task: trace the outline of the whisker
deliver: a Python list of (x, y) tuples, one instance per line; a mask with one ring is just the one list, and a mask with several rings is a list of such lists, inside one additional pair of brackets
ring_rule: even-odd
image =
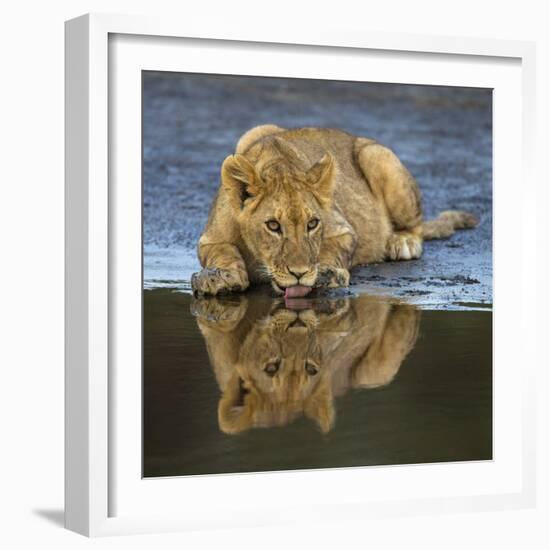
[(256, 268), (256, 274), (261, 281), (267, 282), (271, 281), (273, 279), (273, 275), (271, 271), (268, 267), (264, 265), (261, 265)]

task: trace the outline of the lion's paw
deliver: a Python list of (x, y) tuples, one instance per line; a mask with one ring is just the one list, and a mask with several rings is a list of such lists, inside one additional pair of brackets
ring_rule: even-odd
[(222, 329), (227, 327), (232, 328), (242, 319), (247, 307), (247, 302), (245, 296), (238, 296), (239, 299), (231, 298), (220, 299), (216, 297), (211, 297), (193, 298), (190, 309), (192, 315), (204, 323)]
[(387, 257), (391, 260), (407, 260), (416, 259), (420, 257), (422, 253), (422, 240), (419, 236), (407, 231), (401, 231), (393, 234), (389, 239), (387, 245)]
[(348, 270), (341, 268), (326, 266), (320, 266), (315, 286), (318, 287), (332, 288), (345, 287), (349, 286), (350, 278), (350, 274)]
[(192, 275), (191, 284), (195, 296), (214, 295), (218, 295), (233, 292), (244, 291), (249, 285), (248, 276), (244, 273), (240, 271), (215, 268), (206, 268)]

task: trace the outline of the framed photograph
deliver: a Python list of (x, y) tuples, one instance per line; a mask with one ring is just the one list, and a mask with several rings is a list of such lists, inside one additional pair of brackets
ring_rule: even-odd
[(533, 262), (536, 194), (531, 176), (534, 111), (534, 44), (521, 42), (329, 30), (301, 32), (194, 26), (166, 19), (88, 14), (66, 23), (66, 528), (89, 536), (336, 520), (358, 520), (368, 517), (528, 507), (535, 502), (534, 349), (529, 323), (536, 299), (523, 267)]

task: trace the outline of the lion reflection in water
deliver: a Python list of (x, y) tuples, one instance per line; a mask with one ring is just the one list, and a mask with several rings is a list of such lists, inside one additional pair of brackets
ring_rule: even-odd
[(394, 304), (369, 297), (283, 301), (245, 295), (234, 295), (229, 298), (214, 298), (194, 300), (192, 309), (207, 345), (208, 353), (222, 394), (218, 407), (219, 426), (224, 433), (234, 434), (256, 427), (284, 426), (303, 414), (314, 420), (323, 432), (329, 432), (335, 423), (334, 398), (354, 388), (376, 388), (389, 384), (397, 373), (404, 359), (414, 346), (418, 332), (420, 311), (410, 305)]

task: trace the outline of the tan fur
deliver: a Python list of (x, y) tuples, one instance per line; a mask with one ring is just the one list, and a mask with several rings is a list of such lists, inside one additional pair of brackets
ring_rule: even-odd
[[(333, 428), (336, 416), (334, 399), (354, 388), (374, 388), (388, 384), (394, 379), (404, 359), (413, 347), (417, 338), (420, 312), (411, 306), (392, 304), (364, 297), (358, 300), (347, 299), (328, 301), (316, 310), (310, 309), (292, 310), (283, 308), (282, 300), (248, 300), (247, 295), (241, 295), (238, 301), (222, 301), (216, 298), (195, 300), (193, 307), (222, 393), (218, 407), (219, 426), (222, 431), (233, 434), (253, 428), (285, 425), (303, 415), (315, 421), (323, 433)], [(277, 372), (271, 375), (266, 372), (266, 367), (277, 363)]]
[(461, 229), (472, 228), (476, 226), (478, 221), (473, 215), (460, 211), (445, 211), (440, 214), (436, 220), (424, 222), (422, 226), (422, 237), (426, 240), (446, 238), (452, 235), (456, 229)]
[(284, 132), (284, 129), (272, 124), (265, 125), (259, 126), (253, 128), (242, 135), (237, 144), (235, 151), (238, 154), (244, 154), (250, 147), (253, 143), (266, 136)]
[[(274, 125), (265, 125), (248, 130), (239, 141), (236, 154), (228, 157), (222, 165), (220, 188), (212, 206), (206, 227), (199, 241), (198, 252), (203, 270), (192, 277), (192, 286), (196, 294), (214, 294), (246, 289), (251, 282), (270, 282), (277, 293), (293, 285), (338, 287), (349, 285), (349, 271), (353, 266), (389, 260), (407, 260), (421, 257), (423, 239), (446, 238), (457, 229), (474, 227), (478, 222), (472, 215), (455, 211), (443, 212), (436, 221), (423, 222), (420, 190), (411, 174), (391, 150), (368, 138), (354, 136), (339, 130), (316, 128), (285, 130)], [(279, 225), (280, 231), (271, 231), (274, 222)], [(308, 230), (308, 224), (318, 225)]]

